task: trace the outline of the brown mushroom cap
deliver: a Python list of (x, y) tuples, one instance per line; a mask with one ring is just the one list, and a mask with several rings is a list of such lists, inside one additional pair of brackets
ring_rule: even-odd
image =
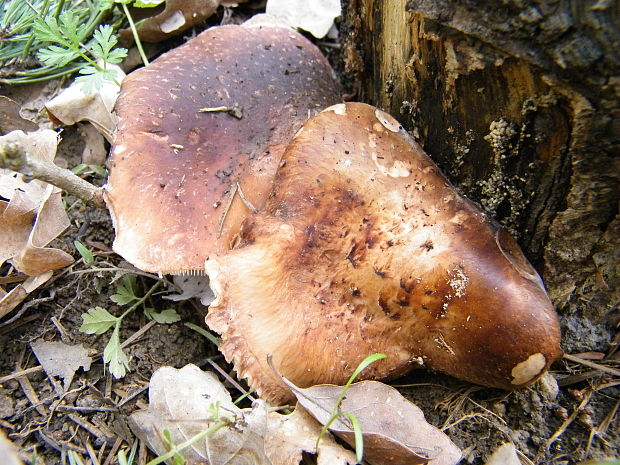
[[(114, 250), (142, 270), (165, 273), (202, 272), (208, 254), (228, 250), (241, 222), (250, 211), (241, 198), (242, 193), (257, 209), (263, 205), (279, 160), (287, 143), (311, 113), (341, 101), (331, 68), (318, 49), (301, 35), (285, 27), (222, 26), (209, 29), (190, 41), (155, 60), (151, 65), (131, 73), (124, 81), (116, 106), (119, 122), (114, 140), (106, 199), (112, 215), (116, 232)], [(231, 112), (212, 110), (218, 107), (235, 107)]]
[(332, 106), (307, 122), (287, 147), (265, 210), (244, 220), (237, 249), (207, 261), (206, 269), (217, 297), (205, 321), (223, 337), (220, 349), (261, 396), (276, 402), (291, 400), (290, 394), (266, 364), (269, 353), (280, 373), (301, 387), (322, 383), (343, 384), (363, 358), (373, 353), (384, 352), (389, 357), (365, 369), (363, 377), (377, 379), (395, 377), (420, 364), (482, 385), (511, 389), (534, 382), (560, 354), (558, 319), (537, 274), (524, 257), (513, 239), (466, 199), (460, 196), (413, 139), (388, 114), (365, 104), (349, 103)]

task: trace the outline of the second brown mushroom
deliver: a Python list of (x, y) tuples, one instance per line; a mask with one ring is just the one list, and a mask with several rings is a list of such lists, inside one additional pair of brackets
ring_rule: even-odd
[(422, 365), (482, 385), (511, 389), (533, 383), (561, 353), (558, 320), (541, 280), (510, 235), (455, 190), (407, 132), (389, 115), (366, 104), (350, 103), (334, 105), (305, 123), (285, 151), (264, 210), (243, 221), (236, 250), (207, 260), (206, 269), (217, 297), (207, 314), (207, 324), (222, 335), (221, 351), (260, 396), (277, 403), (292, 400), (291, 394), (267, 363), (269, 355), (278, 371), (300, 387), (326, 383), (343, 384), (363, 358), (378, 351), (389, 355), (363, 372), (365, 378), (383, 379), (397, 376)]
[(243, 25), (220, 26), (208, 29), (183, 45), (161, 56), (148, 66), (129, 74), (123, 82), (115, 109), (119, 119), (110, 160), (110, 173), (105, 198), (114, 222), (115, 232), (114, 250), (134, 265), (145, 271), (175, 274), (202, 274), (208, 254), (229, 250), (242, 220), (253, 210), (263, 206), (281, 156), (290, 139), (310, 115), (341, 100), (331, 67), (318, 49), (300, 34), (287, 27), (266, 25), (257, 17)]

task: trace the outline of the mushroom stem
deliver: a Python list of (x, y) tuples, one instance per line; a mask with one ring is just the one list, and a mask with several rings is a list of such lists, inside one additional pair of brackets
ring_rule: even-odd
[(50, 162), (39, 160), (29, 155), (22, 145), (16, 142), (9, 142), (7, 143), (0, 143), (0, 168), (6, 168), (20, 173), (30, 178), (43, 181), (62, 189), (86, 202), (99, 208), (105, 208), (105, 204), (103, 200), (103, 189), (99, 188), (84, 180), (69, 170), (61, 168)]

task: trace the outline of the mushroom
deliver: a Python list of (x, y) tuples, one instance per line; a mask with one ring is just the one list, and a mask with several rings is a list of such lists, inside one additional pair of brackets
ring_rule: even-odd
[(421, 365), (481, 385), (509, 389), (530, 385), (561, 355), (559, 322), (541, 280), (510, 235), (455, 190), (420, 147), (390, 114), (361, 103), (336, 104), (305, 123), (286, 149), (263, 211), (245, 218), (234, 251), (209, 258), (205, 266), (217, 299), (211, 306), (205, 322), (222, 336), (220, 349), (237, 370), (261, 396), (276, 403), (292, 400), (291, 393), (266, 363), (270, 354), (277, 371), (300, 387), (323, 383), (343, 384), (361, 360), (372, 353), (383, 352), (389, 356), (365, 369), (363, 376), (374, 379), (393, 378)]
[(160, 57), (147, 67), (131, 73), (123, 82), (116, 109), (119, 120), (110, 161), (110, 174), (105, 196), (115, 227), (114, 250), (141, 270), (164, 273), (202, 273), (209, 254), (228, 250), (235, 239), (240, 223), (248, 213), (263, 206), (282, 153), (288, 142), (310, 114), (340, 101), (339, 91), (330, 66), (318, 49), (301, 35), (287, 27), (272, 27), (253, 21), (250, 25), (213, 27), (185, 44)]

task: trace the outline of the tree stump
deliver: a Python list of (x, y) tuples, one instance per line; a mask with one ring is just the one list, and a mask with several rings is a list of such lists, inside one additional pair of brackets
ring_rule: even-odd
[(456, 186), (512, 232), (545, 281), (549, 293), (562, 318), (564, 349), (568, 352), (592, 350), (604, 351), (619, 340), (616, 329), (620, 299), (620, 69), (620, 47), (619, 2), (611, 0), (555, 1), (531, 0), (481, 1), (417, 0), (348, 0), (342, 27), (345, 65), (357, 92), (356, 99), (376, 105), (395, 116), (420, 142)]

